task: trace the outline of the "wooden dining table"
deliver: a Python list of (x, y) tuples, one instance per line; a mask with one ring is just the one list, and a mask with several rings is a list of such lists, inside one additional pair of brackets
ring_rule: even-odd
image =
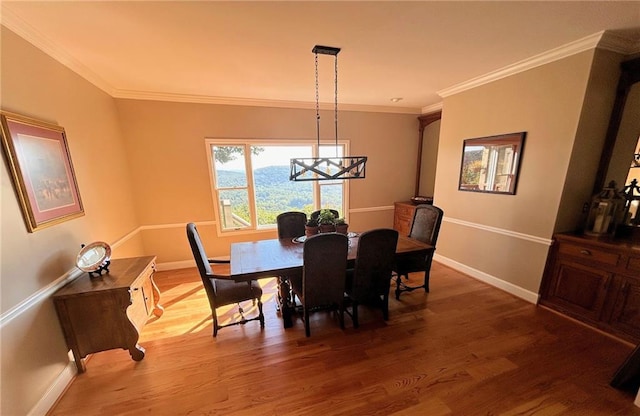
[[(300, 242), (301, 238), (288, 238), (284, 239), (273, 239), (235, 243), (231, 243), (230, 264), (230, 278), (238, 282), (244, 282), (264, 278), (280, 277), (279, 284), (280, 288), (278, 300), (285, 328), (292, 326), (291, 317), (291, 308), (287, 276), (302, 275), (303, 265), (303, 251), (304, 243)], [(433, 246), (405, 236), (399, 236), (396, 251), (396, 259), (407, 256), (424, 258), (430, 251), (435, 250)], [(348, 267), (353, 267), (356, 258), (359, 239), (359, 233), (349, 233)]]

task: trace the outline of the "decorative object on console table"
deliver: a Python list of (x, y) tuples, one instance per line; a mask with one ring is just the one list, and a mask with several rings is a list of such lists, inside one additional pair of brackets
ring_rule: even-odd
[(127, 349), (133, 360), (138, 361), (144, 359), (145, 351), (138, 343), (139, 335), (151, 314), (160, 317), (164, 310), (159, 304), (160, 293), (153, 279), (156, 256), (141, 257), (112, 260), (108, 274), (97, 277), (81, 276), (58, 291), (53, 296), (53, 300), (67, 344), (72, 351), (79, 374), (87, 371), (83, 359), (89, 354), (116, 348)]
[(637, 344), (640, 340), (640, 245), (626, 240), (615, 240), (575, 234), (554, 234), (554, 239), (540, 289), (540, 304), (586, 323), (601, 330)]
[(415, 211), (416, 205), (409, 201), (404, 201), (400, 202), (394, 202), (394, 223), (393, 228), (402, 236), (408, 236), (410, 232), (412, 222)]
[(59, 126), (15, 114), (3, 112), (0, 117), (2, 126), (2, 142), (9, 168), (28, 231), (32, 232), (84, 215), (83, 207), (66, 139), (64, 128)]
[(608, 187), (606, 187), (592, 198), (590, 209), (585, 228), (584, 233), (593, 236), (614, 236), (617, 225), (621, 222), (624, 212), (625, 199), (618, 193), (615, 182), (611, 181)]
[(622, 189), (622, 196), (624, 197), (625, 201), (623, 212), (621, 218), (621, 222), (617, 227), (615, 233), (615, 238), (632, 240), (637, 242), (640, 241), (640, 187), (638, 184), (638, 180), (634, 178), (629, 184)]
[(87, 245), (81, 244), (81, 250), (78, 255), (76, 261), (76, 266), (81, 270), (88, 273), (91, 278), (95, 275), (100, 276), (104, 270), (108, 274), (111, 255), (111, 247), (105, 242), (98, 241)]

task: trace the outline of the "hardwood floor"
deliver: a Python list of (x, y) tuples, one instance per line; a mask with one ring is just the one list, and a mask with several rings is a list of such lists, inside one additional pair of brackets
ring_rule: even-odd
[[(140, 342), (146, 349), (145, 359), (135, 363), (123, 349), (97, 353), (87, 362), (87, 372), (77, 377), (49, 415), (137, 415), (145, 412), (161, 415), (431, 415), (640, 415), (640, 409), (632, 405), (635, 395), (608, 387), (609, 379), (633, 348), (434, 262), (431, 279), (431, 293), (415, 292), (402, 294), (400, 302), (390, 299), (390, 319), (385, 324), (379, 310), (360, 309), (360, 328), (356, 330), (346, 316), (346, 330), (340, 330), (336, 317), (328, 312), (317, 312), (311, 315), (311, 338), (305, 338), (303, 322), (295, 316), (293, 328), (284, 330), (275, 308), (275, 280), (261, 280), (267, 327), (261, 331), (258, 321), (222, 329), (214, 340), (208, 305), (196, 268), (156, 273), (165, 312), (161, 319), (153, 319), (144, 329)], [(234, 310), (229, 310), (224, 318), (232, 317)], [(250, 302), (244, 307), (253, 313)], [(417, 282), (419, 274), (410, 277)]]

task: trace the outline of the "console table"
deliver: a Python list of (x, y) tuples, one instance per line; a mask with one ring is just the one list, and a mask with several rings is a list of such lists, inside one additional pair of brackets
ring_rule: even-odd
[(541, 286), (539, 303), (609, 333), (633, 343), (640, 343), (640, 243), (622, 240), (610, 240), (573, 234), (555, 234), (554, 240)]
[(143, 360), (145, 351), (138, 343), (139, 335), (151, 314), (160, 317), (164, 309), (158, 304), (160, 293), (153, 279), (156, 256), (146, 256), (111, 260), (109, 272), (101, 276), (91, 277), (86, 273), (58, 291), (52, 296), (68, 348), (72, 351), (79, 374), (85, 372), (86, 368), (83, 359), (89, 354), (116, 348), (128, 349), (133, 360), (138, 361)]

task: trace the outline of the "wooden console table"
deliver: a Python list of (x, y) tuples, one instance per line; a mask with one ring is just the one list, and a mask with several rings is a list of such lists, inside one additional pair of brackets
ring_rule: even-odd
[(640, 343), (640, 244), (623, 240), (609, 240), (572, 234), (556, 234), (542, 282), (539, 303), (609, 333), (633, 343)]
[(85, 372), (86, 368), (83, 359), (89, 354), (116, 348), (128, 349), (133, 360), (138, 361), (143, 360), (145, 351), (138, 343), (139, 335), (151, 314), (160, 317), (164, 309), (158, 304), (160, 293), (153, 279), (156, 256), (141, 257), (112, 260), (107, 274), (95, 277), (85, 274), (59, 290), (52, 296), (67, 344), (72, 351), (79, 373)]

